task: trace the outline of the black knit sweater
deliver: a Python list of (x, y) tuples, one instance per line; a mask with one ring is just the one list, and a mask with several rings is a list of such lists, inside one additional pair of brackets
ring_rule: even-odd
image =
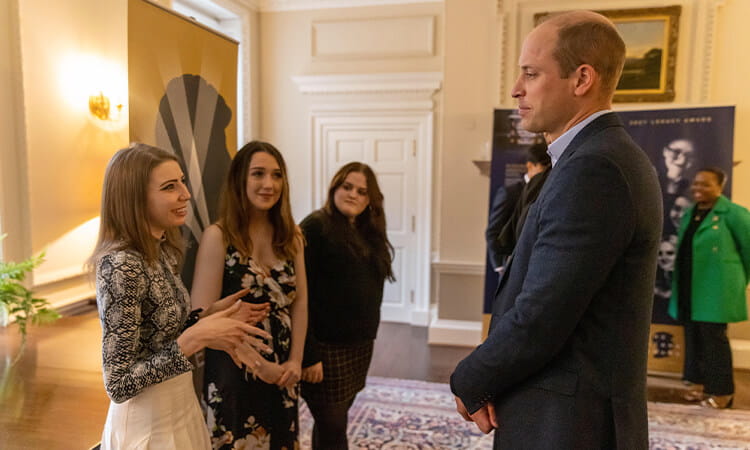
[(315, 342), (337, 344), (357, 343), (375, 339), (380, 319), (380, 310), (383, 294), (384, 276), (376, 271), (374, 262), (366, 256), (356, 254), (347, 244), (340, 231), (337, 231), (330, 216), (321, 209), (312, 213), (301, 222), (300, 226), (306, 238), (305, 257), (308, 291), (309, 322), (304, 367), (320, 361), (315, 353)]

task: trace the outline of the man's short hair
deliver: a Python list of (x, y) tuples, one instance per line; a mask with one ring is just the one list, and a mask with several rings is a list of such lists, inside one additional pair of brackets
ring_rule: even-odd
[(551, 158), (547, 151), (547, 145), (543, 143), (538, 143), (531, 146), (526, 150), (527, 162), (534, 164), (541, 164), (545, 166), (551, 165)]
[(567, 78), (572, 73), (582, 64), (590, 64), (600, 76), (602, 81), (602, 92), (609, 95), (613, 95), (624, 65), (626, 52), (625, 43), (612, 23), (602, 15), (600, 20), (594, 17), (581, 20), (571, 20), (563, 14), (550, 17), (548, 21), (558, 27), (558, 42), (552, 54), (557, 61), (563, 78)]

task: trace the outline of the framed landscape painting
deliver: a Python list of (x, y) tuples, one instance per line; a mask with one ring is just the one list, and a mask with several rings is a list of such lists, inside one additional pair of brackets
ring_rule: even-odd
[[(677, 6), (597, 11), (613, 21), (626, 44), (627, 53), (623, 73), (618, 83), (614, 98), (614, 102), (666, 102), (673, 101), (675, 97), (675, 71), (681, 6)], [(551, 13), (541, 13), (534, 16), (535, 25), (539, 23)]]

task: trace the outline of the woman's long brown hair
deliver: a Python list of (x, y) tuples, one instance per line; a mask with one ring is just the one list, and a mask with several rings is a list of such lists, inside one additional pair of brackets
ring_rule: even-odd
[[(160, 244), (151, 233), (147, 213), (147, 193), (150, 176), (153, 169), (166, 161), (179, 162), (175, 155), (164, 150), (141, 143), (134, 143), (128, 147), (120, 150), (112, 157), (106, 169), (102, 191), (99, 234), (96, 246), (87, 264), (90, 269), (95, 268), (97, 262), (104, 254), (117, 250), (132, 249), (142, 254), (145, 260), (151, 264), (159, 259)], [(166, 230), (164, 239), (160, 246), (167, 249), (179, 262), (183, 255), (183, 247), (179, 226)]]
[[(340, 168), (332, 179), (328, 192), (328, 197), (323, 209), (330, 216), (337, 231), (353, 250), (369, 255), (373, 258), (376, 267), (383, 277), (391, 281), (396, 281), (392, 270), (393, 248), (387, 236), (385, 212), (383, 206), (384, 197), (380, 189), (374, 171), (366, 164), (359, 162), (351, 162)], [(349, 174), (354, 172), (362, 173), (366, 179), (369, 204), (365, 210), (356, 217), (354, 224), (361, 236), (361, 240), (351, 233), (352, 228), (348, 224), (348, 220), (336, 207), (334, 200), (335, 192), (344, 182)]]
[(244, 146), (238, 151), (231, 164), (228, 176), (221, 195), (218, 225), (223, 229), (225, 244), (234, 246), (244, 257), (252, 254), (253, 245), (249, 237), (250, 211), (252, 207), (246, 193), (247, 179), (250, 165), (253, 155), (259, 152), (264, 152), (272, 156), (278, 164), (282, 175), (282, 187), (280, 197), (276, 204), (269, 210), (269, 219), (273, 227), (273, 236), (272, 245), (274, 252), (279, 258), (288, 259), (293, 259), (296, 253), (296, 246), (295, 237), (299, 236), (291, 212), (287, 169), (282, 155), (274, 146), (269, 143), (258, 141), (252, 141)]

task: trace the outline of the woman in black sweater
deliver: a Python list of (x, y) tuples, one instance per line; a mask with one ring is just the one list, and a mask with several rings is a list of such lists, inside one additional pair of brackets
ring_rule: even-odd
[(394, 279), (391, 267), (393, 249), (387, 237), (382, 194), (372, 169), (363, 163), (353, 162), (342, 167), (332, 179), (325, 206), (306, 217), (300, 225), (306, 238), (305, 259), (308, 274), (309, 322), (302, 376), (303, 381), (302, 394), (315, 420), (312, 441), (312, 449), (347, 449), (347, 413), (357, 393), (364, 388), (379, 323), (384, 281)]

